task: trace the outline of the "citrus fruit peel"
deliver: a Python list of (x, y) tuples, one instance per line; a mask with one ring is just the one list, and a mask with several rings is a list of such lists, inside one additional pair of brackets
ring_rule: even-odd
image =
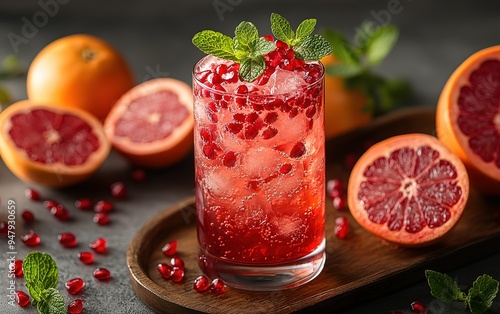
[(110, 144), (103, 131), (101, 122), (87, 112), (72, 108), (65, 108), (49, 105), (37, 104), (24, 100), (13, 104), (6, 108), (0, 115), (0, 149), (2, 153), (2, 158), (8, 168), (19, 178), (27, 182), (49, 187), (61, 187), (71, 185), (82, 181), (95, 172), (108, 156), (110, 149)]
[(444, 86), (437, 105), (436, 128), (438, 138), (463, 161), (469, 172), (472, 187), (482, 193), (500, 195), (500, 45), (480, 50), (469, 57), (454, 71)]
[(369, 148), (356, 163), (351, 173), (348, 185), (348, 206), (353, 217), (363, 228), (384, 240), (403, 246), (421, 246), (431, 244), (451, 230), (459, 220), (466, 205), (469, 193), (469, 184), (467, 172), (462, 162), (436, 138), (430, 135), (414, 133), (392, 137), (378, 143)]
[(108, 115), (104, 123), (104, 130), (111, 142), (113, 147), (127, 158), (134, 164), (146, 167), (163, 167), (171, 165), (181, 160), (193, 149), (193, 129), (194, 125), (192, 88), (184, 82), (171, 78), (157, 78), (140, 84), (131, 89), (118, 100)]

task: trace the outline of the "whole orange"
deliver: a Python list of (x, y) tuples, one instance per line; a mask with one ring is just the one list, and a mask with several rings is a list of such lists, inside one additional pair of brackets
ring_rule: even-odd
[(116, 101), (127, 91), (135, 85), (133, 74), (123, 56), (109, 44), (94, 36), (83, 34), (75, 34), (55, 40), (40, 51), (33, 60), (28, 70), (27, 77), (27, 93), (30, 100), (35, 103), (47, 103), (65, 107), (70, 107), (82, 109), (92, 114), (102, 121)]
[[(325, 77), (325, 135), (327, 139), (337, 136), (360, 127), (369, 123), (372, 119), (372, 114), (364, 109), (368, 101), (360, 90), (350, 90), (346, 88), (344, 79), (330, 75), (326, 72)], [(334, 55), (331, 54), (321, 59), (321, 61), (325, 67), (334, 64), (338, 62)]]

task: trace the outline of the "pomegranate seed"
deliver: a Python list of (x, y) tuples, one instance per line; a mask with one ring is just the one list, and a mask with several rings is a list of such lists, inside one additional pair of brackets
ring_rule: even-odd
[(91, 210), (93, 207), (93, 203), (91, 199), (89, 198), (82, 198), (75, 201), (75, 207), (82, 210)]
[(8, 227), (8, 223), (4, 221), (0, 222), (0, 234), (4, 236), (7, 236), (8, 234), (9, 229)]
[(194, 290), (201, 293), (209, 289), (210, 287), (210, 281), (206, 276), (200, 275), (194, 280), (193, 287)]
[(21, 240), (26, 246), (31, 247), (38, 246), (41, 241), (40, 237), (33, 231), (28, 232), (30, 233), (21, 236)]
[(14, 263), (14, 275), (17, 277), (22, 277), (23, 275), (23, 261), (19, 259), (16, 259)]
[(287, 48), (289, 48), (288, 44), (287, 44), (284, 42), (280, 40), (276, 40), (276, 44), (275, 42), (277, 48), (289, 49)]
[(56, 206), (60, 204), (59, 203), (53, 200), (46, 200), (42, 202), (43, 207), (44, 207), (50, 210), (51, 208)]
[(176, 240), (173, 240), (164, 245), (162, 249), (163, 254), (168, 257), (171, 257), (175, 255), (177, 250), (178, 244)]
[(184, 269), (184, 262), (181, 258), (177, 257), (172, 257), (172, 258), (170, 262), (173, 267), (176, 267)]
[(75, 300), (71, 302), (68, 306), (68, 312), (71, 314), (80, 314), (83, 312), (83, 308), (86, 302), (85, 300), (79, 299), (75, 299)]
[(216, 73), (211, 73), (206, 77), (206, 81), (211, 84), (219, 84), (223, 82), (223, 81), (220, 75)]
[(63, 247), (70, 248), (74, 247), (76, 246), (78, 242), (76, 237), (73, 233), (67, 232), (65, 233), (61, 233), (58, 235), (58, 239), (60, 243)]
[(271, 112), (267, 114), (264, 119), (264, 122), (268, 124), (271, 124), (277, 121), (278, 117), (278, 113), (276, 112)]
[(306, 148), (304, 144), (301, 142), (297, 142), (293, 147), (291, 150), (290, 155), (291, 158), (298, 158), (302, 157), (305, 153), (306, 152)]
[(105, 281), (110, 279), (111, 275), (110, 271), (108, 269), (104, 268), (98, 268), (93, 272), (93, 276), (97, 279), (101, 281)]
[(30, 298), (27, 293), (26, 293), (23, 291), (16, 291), (15, 302), (21, 307), (26, 307), (30, 302)]
[(25, 190), (25, 197), (28, 199), (35, 201), (39, 201), (41, 198), (40, 194), (37, 190), (30, 188), (29, 188)]
[(223, 165), (229, 168), (229, 167), (233, 167), (236, 163), (237, 159), (235, 153), (231, 151), (229, 152), (227, 152), (223, 157)]
[(224, 292), (225, 290), (225, 286), (224, 282), (220, 279), (217, 278), (213, 280), (210, 285), (210, 288), (213, 293), (220, 294)]
[(347, 203), (346, 199), (342, 196), (337, 196), (333, 198), (333, 204), (334, 208), (340, 211), (345, 211), (347, 207)]
[(170, 278), (172, 274), (173, 268), (172, 266), (165, 263), (161, 263), (157, 265), (157, 268), (161, 276), (165, 279), (170, 279)]
[(80, 252), (78, 253), (78, 257), (81, 262), (85, 264), (92, 264), (94, 260), (94, 255), (92, 252), (84, 251), (85, 252)]
[(69, 293), (73, 295), (76, 294), (82, 290), (85, 285), (85, 281), (83, 279), (79, 278), (75, 278), (65, 282), (65, 286)]
[(208, 159), (213, 160), (217, 158), (218, 157), (218, 153), (216, 152), (220, 151), (220, 149), (216, 144), (212, 143), (207, 143), (207, 144), (203, 146), (203, 153)]
[(427, 308), (425, 304), (423, 302), (419, 301), (415, 301), (410, 304), (411, 313), (414, 314), (427, 314)]
[(69, 220), (69, 211), (61, 204), (59, 204), (50, 208), (50, 213), (59, 220), (61, 221), (65, 221)]
[(135, 169), (132, 173), (132, 179), (137, 182), (141, 182), (145, 180), (146, 178), (146, 174), (144, 170), (142, 169)]
[(288, 163), (286, 163), (282, 165), (281, 166), (279, 170), (279, 171), (281, 174), (285, 174), (289, 173), (292, 169), (292, 165)]
[(23, 220), (27, 223), (33, 223), (35, 221), (35, 217), (33, 213), (30, 210), (26, 209), (24, 211), (23, 209), (22, 216)]
[(226, 130), (233, 134), (237, 134), (242, 130), (243, 126), (241, 123), (230, 123), (225, 126)]
[(122, 200), (126, 199), (128, 194), (127, 189), (124, 183), (120, 181), (111, 184), (110, 189), (111, 194), (114, 198), (118, 200)]
[[(335, 196), (331, 196), (336, 192), (340, 192), (343, 191), (344, 186), (343, 182), (339, 179), (332, 179), (327, 181), (327, 195), (332, 198)], [(337, 196), (337, 194), (334, 195)]]
[(275, 137), (278, 132), (279, 131), (275, 128), (271, 126), (269, 127), (263, 131), (262, 136), (265, 139), (269, 139)]
[(247, 125), (245, 128), (244, 133), (244, 138), (248, 140), (251, 140), (255, 138), (258, 134), (258, 130), (255, 126), (251, 125)]
[(104, 200), (100, 200), (102, 201), (98, 201), (94, 206), (94, 211), (97, 213), (107, 213), (111, 212), (114, 208), (114, 206), (112, 202)]
[(93, 220), (96, 224), (101, 225), (105, 225), (109, 224), (109, 215), (106, 213), (95, 213), (93, 217)]
[(274, 42), (274, 37), (271, 35), (265, 35), (264, 38), (265, 39), (268, 41), (273, 42)]
[(172, 277), (170, 277), (173, 282), (177, 283), (181, 282), (184, 278), (185, 273), (183, 268), (177, 267), (173, 266), (175, 267), (172, 267), (171, 276)]
[(104, 238), (100, 237), (98, 238), (90, 243), (89, 242), (89, 247), (97, 253), (102, 254), (106, 252), (107, 250), (107, 240)]
[(348, 219), (345, 217), (338, 217), (337, 219), (336, 217), (335, 224), (334, 233), (339, 239), (343, 239), (346, 237), (349, 230), (349, 226)]

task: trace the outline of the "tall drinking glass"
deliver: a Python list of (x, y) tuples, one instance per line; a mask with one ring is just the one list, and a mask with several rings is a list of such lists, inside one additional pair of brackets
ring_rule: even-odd
[(298, 286), (311, 280), (321, 272), (325, 259), (325, 237), (324, 233), (325, 215), (325, 171), (323, 83), (323, 66), (318, 62), (304, 62), (292, 71), (278, 68), (266, 72), (253, 83), (241, 82), (237, 75), (238, 64), (211, 56), (207, 56), (197, 63), (193, 72), (195, 131), (195, 168), (197, 223), (200, 268), (210, 277), (223, 279), (228, 286), (248, 290), (279, 290)]

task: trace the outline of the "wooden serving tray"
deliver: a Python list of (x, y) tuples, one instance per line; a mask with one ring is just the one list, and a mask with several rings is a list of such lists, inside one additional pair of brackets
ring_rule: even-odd
[[(421, 248), (403, 248), (386, 244), (365, 231), (353, 220), (348, 211), (341, 212), (333, 208), (331, 201), (327, 200), (327, 223), (326, 227), (327, 247), (327, 258), (324, 270), (316, 279), (298, 288), (277, 292), (249, 292), (228, 288), (224, 294), (216, 295), (209, 292), (201, 294), (192, 289), (193, 281), (201, 272), (197, 265), (197, 247), (194, 197), (185, 200), (161, 212), (143, 227), (131, 242), (127, 255), (127, 262), (133, 288), (141, 300), (152, 309), (160, 313), (284, 313), (327, 309), (331, 312), (395, 290), (424, 279), (424, 269), (446, 271), (500, 251), (500, 224), (493, 218), (496, 210), (500, 210), (500, 198), (490, 198), (484, 197), (471, 190), (466, 210), (454, 229), (433, 246)], [(377, 120), (368, 126), (327, 142), (327, 179), (340, 178), (347, 182), (349, 171), (344, 158), (349, 154), (361, 154), (367, 141), (375, 142), (393, 135), (416, 132), (434, 134), (434, 110), (429, 108), (421, 107), (396, 112)], [(185, 261), (186, 275), (184, 283), (175, 283), (163, 279), (155, 268), (159, 262), (169, 262), (161, 251), (162, 245), (174, 239), (178, 241), (180, 257)], [(351, 224), (351, 229), (346, 239), (340, 240), (333, 234), (334, 218), (340, 215), (347, 216)]]

